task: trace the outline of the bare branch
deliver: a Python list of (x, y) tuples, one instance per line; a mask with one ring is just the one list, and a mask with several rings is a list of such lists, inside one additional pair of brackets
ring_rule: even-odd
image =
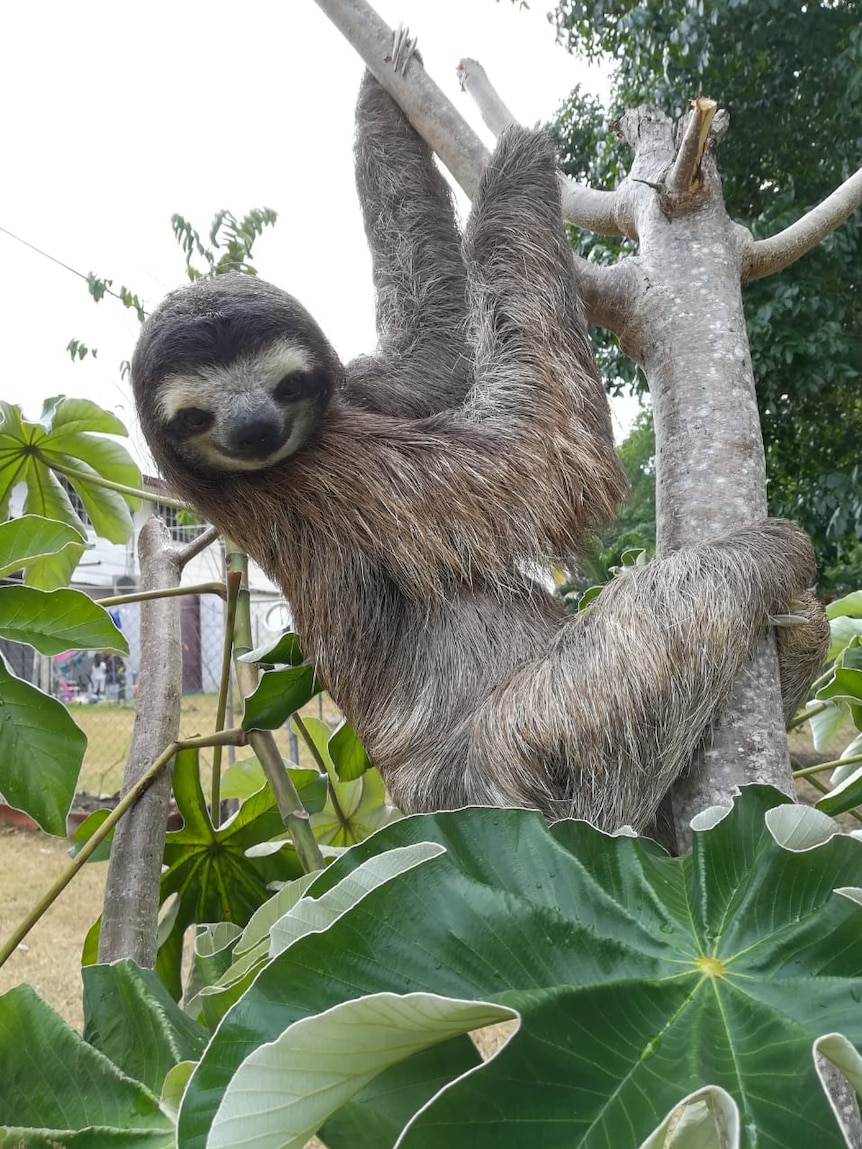
[(487, 127), (498, 138), (505, 128), (517, 122), (514, 115), (505, 104), (496, 89), (490, 81), (485, 68), (477, 61), (471, 58), (463, 58), (458, 64), (456, 72), (461, 88), (471, 96), (478, 108)]
[(219, 538), (219, 530), (210, 524), (202, 533), (179, 549), (177, 560), (181, 569), (206, 549)]
[(747, 282), (774, 274), (789, 266), (815, 247), (845, 222), (854, 211), (862, 205), (862, 168), (860, 168), (824, 200), (800, 219), (776, 235), (760, 241), (752, 241), (743, 257), (742, 279)]
[[(319, 6), (352, 45), (381, 84), (393, 97), (418, 131), (437, 154), (467, 194), (473, 196), (489, 154), (477, 136), (451, 102), (430, 78), (416, 59), (410, 61), (404, 73), (393, 71), (391, 60), (393, 33), (365, 0), (316, 0)], [(609, 269), (595, 265), (573, 255), (586, 301), (588, 320), (594, 321), (593, 308), (609, 313), (615, 310), (614, 302), (603, 303), (603, 281)], [(616, 223), (611, 224), (612, 213), (603, 207), (601, 211), (574, 210), (569, 195), (569, 183), (562, 178), (564, 202), (570, 203), (570, 213), (564, 212), (565, 217), (575, 225), (599, 231), (603, 225), (612, 227), (606, 234), (633, 234)], [(512, 123), (511, 115), (497, 96), (499, 116)], [(589, 197), (613, 197), (613, 193), (578, 189)]]
[(682, 137), (676, 157), (667, 178), (666, 191), (669, 195), (678, 194), (687, 194), (695, 191), (701, 186), (703, 179), (700, 168), (709, 135), (709, 131), (717, 109), (716, 101), (703, 97), (699, 97), (691, 102), (693, 110), (685, 117)]
[[(562, 175), (560, 181), (563, 216), (570, 224), (601, 235), (627, 235), (635, 239), (633, 228), (625, 224), (618, 212), (620, 205), (616, 193), (587, 188)], [(462, 89), (468, 92), (478, 107), (486, 125), (497, 136), (516, 119), (504, 102), (490, 80), (484, 67), (475, 59), (465, 58), (460, 61), (456, 72)]]

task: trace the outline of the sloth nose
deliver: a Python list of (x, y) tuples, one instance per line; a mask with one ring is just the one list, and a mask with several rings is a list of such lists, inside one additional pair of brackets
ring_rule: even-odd
[(270, 454), (282, 444), (284, 431), (280, 421), (258, 416), (254, 416), (234, 424), (229, 439), (229, 447), (239, 454), (262, 458)]

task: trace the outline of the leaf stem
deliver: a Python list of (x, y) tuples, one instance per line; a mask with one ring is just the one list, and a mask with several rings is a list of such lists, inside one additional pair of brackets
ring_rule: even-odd
[(194, 509), (189, 504), (163, 493), (130, 486), (107, 479), (95, 472), (86, 472), (65, 464), (60, 463), (51, 458), (40, 456), (42, 462), (52, 470), (60, 472), (71, 479), (75, 479), (116, 492), (125, 496), (172, 507), (179, 510), (194, 513)]
[[(310, 824), (309, 818), (287, 769), (271, 731), (256, 730), (248, 732), (248, 742), (257, 756), (271, 789), (284, 824), (291, 836), (303, 869), (307, 873), (324, 867), (324, 861)], [(225, 557), (228, 570), (240, 572), (243, 583), (238, 594), (234, 633), (234, 664), (241, 694), (245, 699), (257, 686), (258, 675), (256, 667), (252, 664), (241, 660), (241, 656), (253, 650), (249, 594), (247, 587), (248, 557), (229, 539), (225, 537)]]
[(327, 780), (329, 796), (336, 816), (343, 827), (348, 826), (348, 821), (336, 793), (334, 784), (326, 765), (306, 725), (298, 712), (293, 714), (293, 720), (299, 733), (315, 761), (320, 772)]
[(227, 594), (224, 584), (220, 582), (207, 582), (200, 584), (137, 592), (124, 595), (110, 596), (93, 600), (98, 604), (106, 608), (125, 604), (162, 598), (209, 593), (215, 594), (225, 599)]
[[(224, 728), (231, 671), (231, 661), (238, 596), (242, 582), (241, 572), (227, 571), (225, 581), (226, 587), (219, 583), (226, 597), (223, 651), (215, 724), (216, 733)], [(220, 745), (215, 747), (213, 754), (211, 786), (211, 816), (214, 827), (218, 827), (221, 821), (220, 806), (220, 792), (222, 749)]]
[(812, 778), (816, 775), (823, 772), (836, 769), (840, 766), (862, 762), (862, 753), (850, 756), (836, 760), (829, 761), (824, 763), (802, 768), (793, 772), (793, 778)]

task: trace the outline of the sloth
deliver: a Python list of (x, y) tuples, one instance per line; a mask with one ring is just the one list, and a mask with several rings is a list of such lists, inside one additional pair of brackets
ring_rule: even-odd
[[(314, 319), (294, 297), (256, 278), (229, 275), (197, 281), (170, 294), (143, 326), (131, 373), (140, 420), (156, 461), (171, 486), (252, 556), (284, 590), (307, 656), (379, 767), (393, 801), (406, 813), (478, 804), (537, 807), (549, 820), (574, 815), (606, 828), (649, 825), (665, 792), (703, 740), (760, 635), (796, 601), (815, 576), (812, 548), (803, 531), (787, 521), (765, 520), (621, 573), (590, 608), (574, 616), (529, 573), (551, 557), (575, 554), (587, 535), (610, 519), (627, 486), (614, 449), (607, 400), (595, 366), (562, 219), (552, 144), (544, 134), (513, 126), (504, 134), (487, 166), (461, 237), (447, 189), (428, 149), (378, 82), (366, 75), (357, 106), (356, 173), (376, 287), (377, 352), (343, 365)], [(816, 616), (807, 638), (794, 631), (793, 679), (784, 686), (785, 709), (792, 714), (823, 660), (823, 629)]]

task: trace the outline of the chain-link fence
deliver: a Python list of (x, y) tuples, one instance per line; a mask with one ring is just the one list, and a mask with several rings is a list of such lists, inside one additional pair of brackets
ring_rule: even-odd
[[(122, 657), (98, 651), (67, 651), (53, 657), (36, 655), (31, 648), (9, 643), (0, 643), (13, 671), (64, 702), (89, 739), (78, 788), (92, 794), (109, 795), (120, 789), (135, 717), (140, 659), (140, 603), (129, 603), (110, 611), (129, 644), (129, 655)], [(188, 595), (180, 598), (183, 657), (180, 735), (185, 737), (207, 734), (215, 729), (217, 695), (223, 653), (224, 603), (218, 595)], [(271, 641), (291, 623), (285, 601), (269, 594), (251, 592), (252, 637), (256, 647)], [(276, 733), (282, 752), (295, 761), (299, 758), (294, 736), (286, 729)], [(243, 705), (233, 690), (228, 700), (227, 726), (240, 724)], [(330, 702), (320, 697), (312, 704), (311, 711), (332, 724), (337, 720)], [(233, 748), (227, 748), (228, 761), (233, 759)]]

